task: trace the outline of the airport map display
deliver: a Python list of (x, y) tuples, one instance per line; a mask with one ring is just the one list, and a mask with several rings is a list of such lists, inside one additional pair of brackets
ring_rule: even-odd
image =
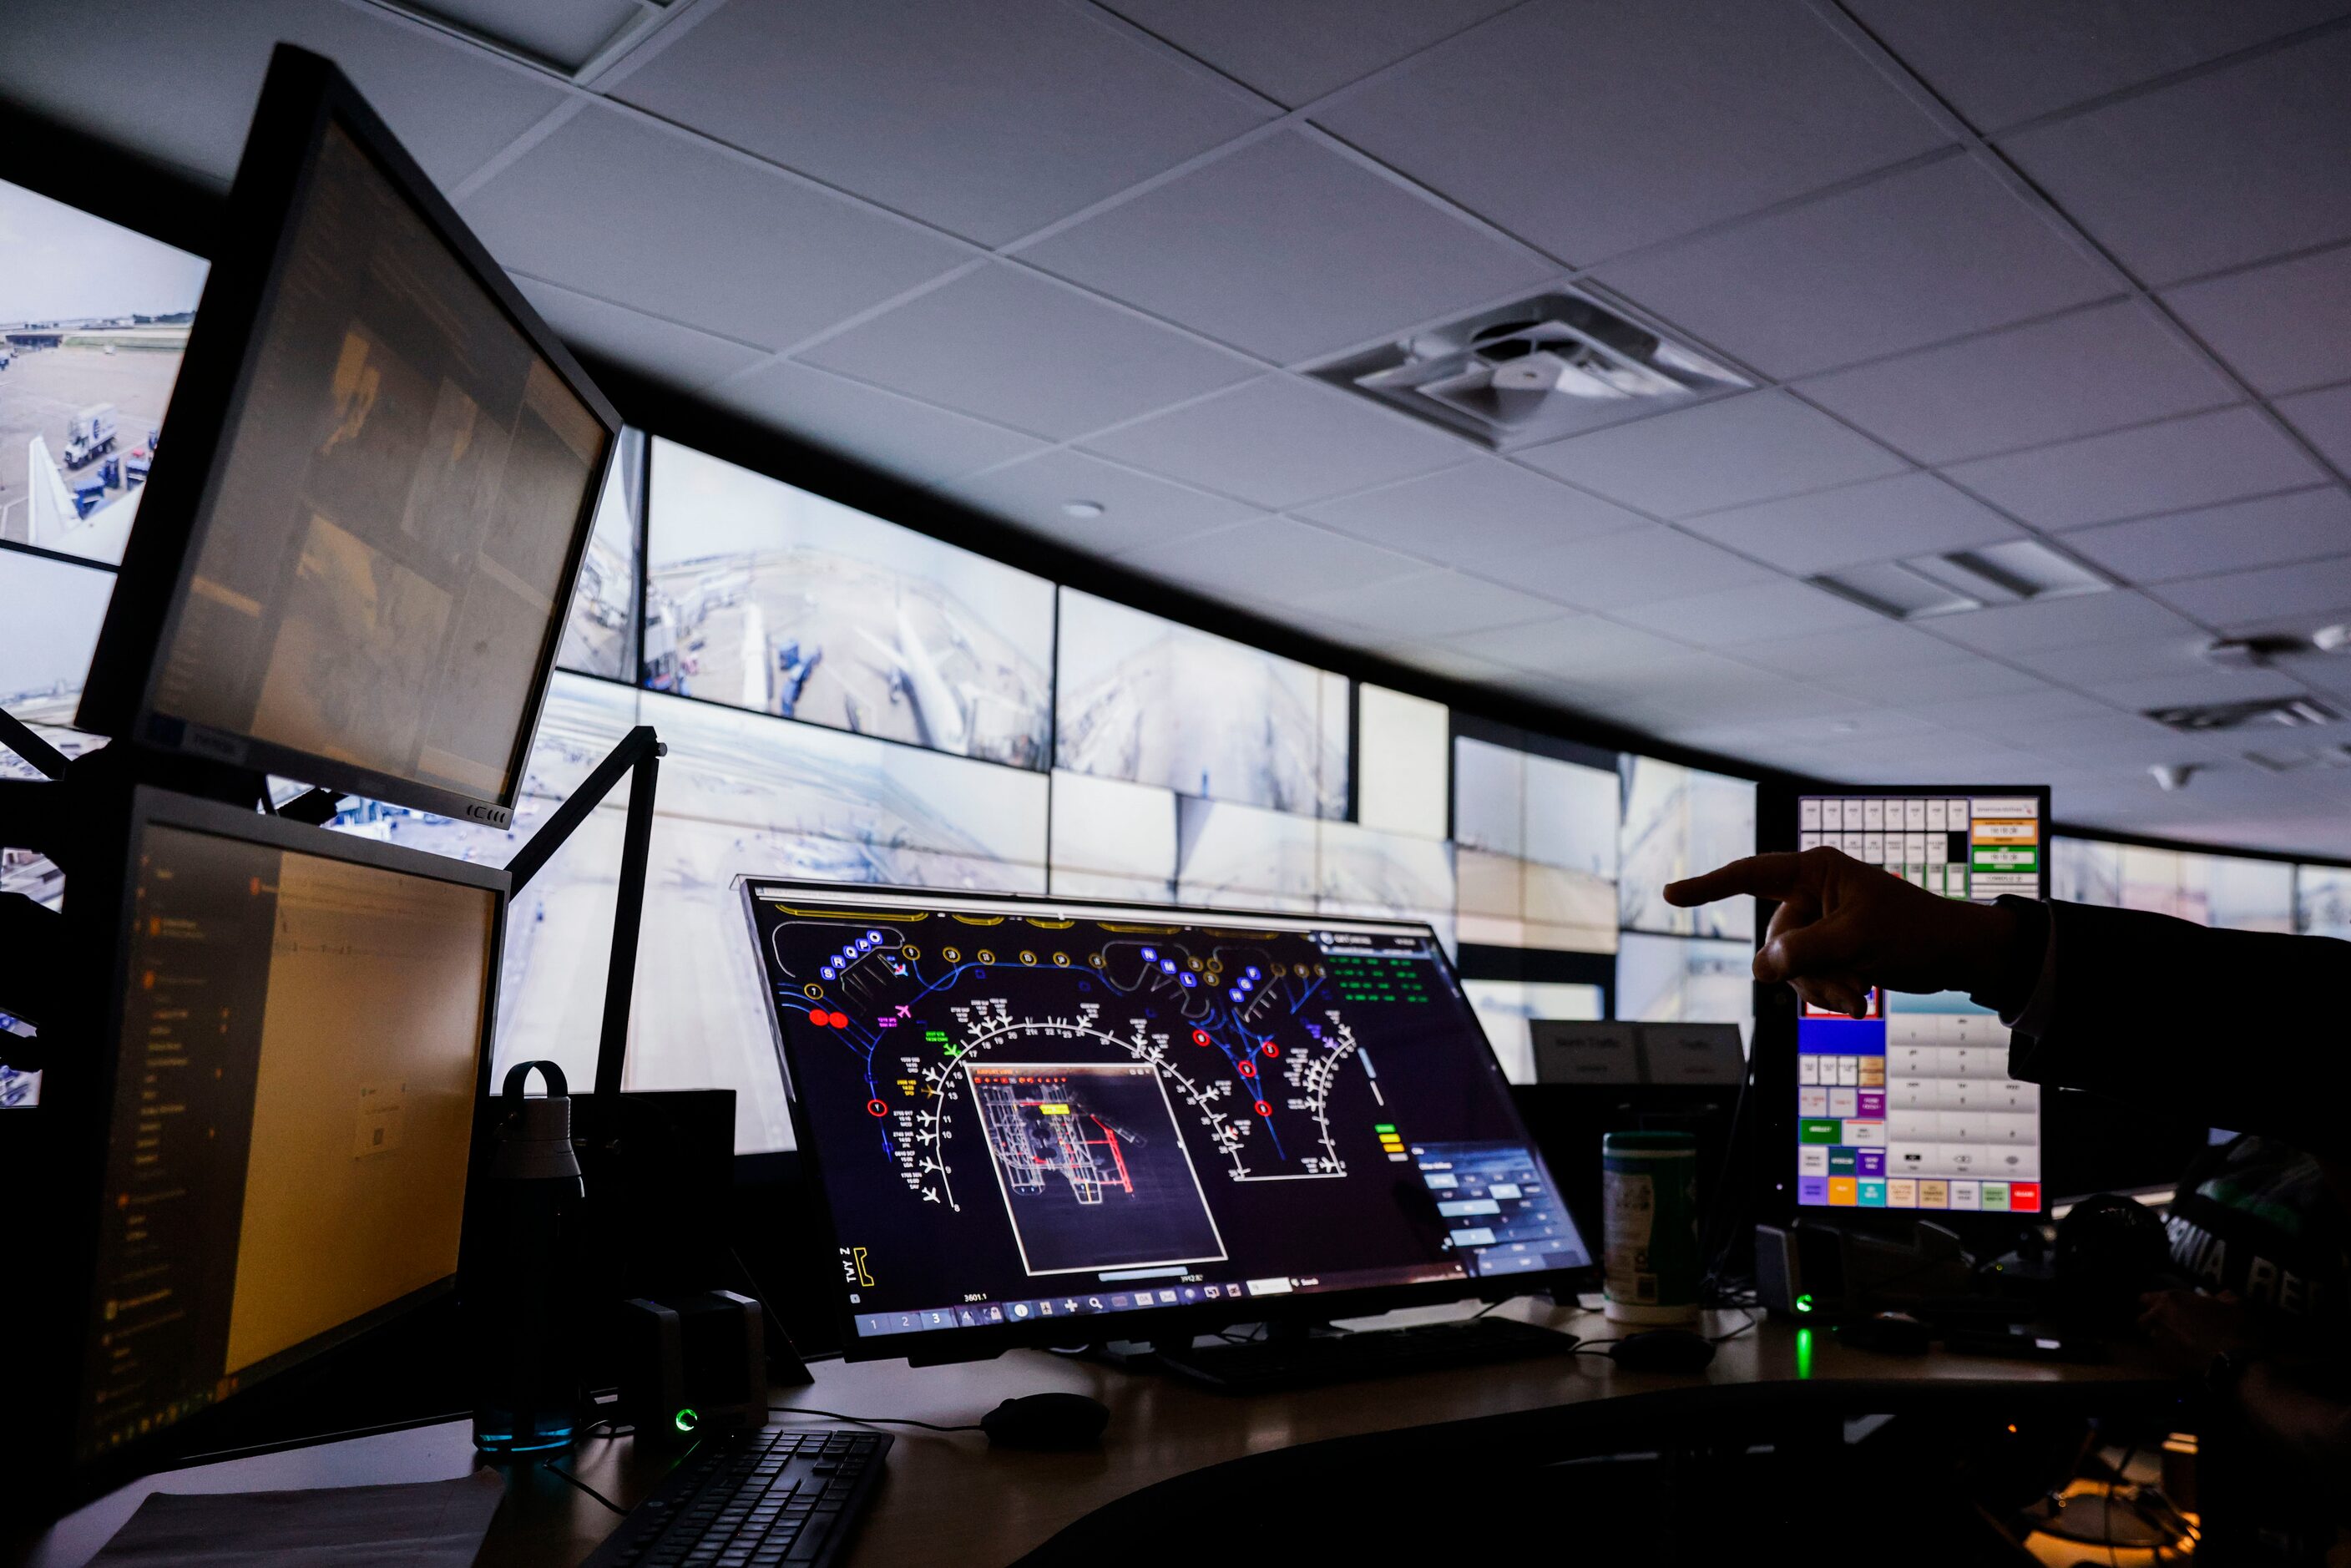
[(1405, 925), (821, 888), (750, 880), (746, 906), (768, 986), (803, 1147), (812, 1153), (833, 1219), (847, 1309), (860, 1344), (897, 1335), (1277, 1295), (1435, 1283), (1585, 1266), (1589, 1256), (1509, 1099), (1507, 1085), (1444, 956), (1426, 929)]

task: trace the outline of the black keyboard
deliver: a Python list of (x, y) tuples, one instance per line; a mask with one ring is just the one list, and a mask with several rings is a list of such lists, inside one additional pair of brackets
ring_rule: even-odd
[(891, 1437), (864, 1431), (772, 1427), (711, 1440), (688, 1456), (589, 1559), (584, 1568), (627, 1564), (645, 1568), (769, 1568), (835, 1563), (878, 1486)]
[(1180, 1351), (1160, 1351), (1158, 1359), (1166, 1370), (1229, 1393), (1252, 1393), (1440, 1369), (1465, 1367), (1567, 1354), (1579, 1343), (1575, 1336), (1505, 1317), (1450, 1321), (1418, 1326), (1299, 1338), (1208, 1343)]

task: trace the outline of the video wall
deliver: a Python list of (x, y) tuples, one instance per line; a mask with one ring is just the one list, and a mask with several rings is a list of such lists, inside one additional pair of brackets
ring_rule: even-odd
[[(514, 826), (506, 831), (355, 800), (337, 827), (440, 853), (504, 864), (632, 725), (652, 724), (665, 740), (625, 1081), (632, 1087), (735, 1089), (742, 1152), (791, 1145), (781, 1081), (735, 883), (742, 875), (1411, 918), (1436, 928), (1511, 1077), (1531, 1076), (1528, 1024), (1540, 1018), (1749, 1022), (1754, 908), (1747, 900), (1687, 912), (1663, 904), (1664, 883), (1753, 851), (1757, 800), (1752, 781), (1501, 726), (1056, 583), (668, 440), (630, 431), (603, 495)], [(0, 188), (0, 703), (70, 754), (100, 743), (68, 727), (144, 472), (188, 327), (203, 262), (3, 183)], [(503, 963), (498, 1059), (555, 1058), (580, 1082), (592, 1075), (616, 890), (625, 788), (604, 804), (517, 899)], [(2057, 894), (2259, 927), (2351, 935), (2351, 872), (2058, 839)], [(115, 465), (78, 447), (58, 410), (111, 399)], [(55, 904), (64, 881), (46, 860), (0, 851), (0, 887)], [(30, 771), (0, 750), (0, 773)]]

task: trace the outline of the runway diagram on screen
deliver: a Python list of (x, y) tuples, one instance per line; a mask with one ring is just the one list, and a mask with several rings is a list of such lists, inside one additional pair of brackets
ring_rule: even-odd
[(1382, 1103), (1375, 1069), (1349, 1024), (1342, 998), (1348, 979), (1296, 935), (938, 915), (868, 924), (862, 915), (791, 909), (768, 934), (779, 1013), (853, 1055), (881, 1157), (925, 1200), (956, 1211), (1000, 1200), (1032, 1273), (1205, 1260), (1223, 1255), (1204, 1185), (1345, 1178), (1350, 1168), (1332, 1121), (1332, 1092), (1344, 1073), (1358, 1075), (1371, 1103)]

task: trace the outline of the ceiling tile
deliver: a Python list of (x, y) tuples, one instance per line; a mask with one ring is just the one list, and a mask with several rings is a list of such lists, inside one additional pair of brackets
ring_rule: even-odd
[(2212, 668), (2202, 651), (2211, 640), (2208, 632), (2182, 624), (2103, 641), (2050, 649), (2024, 648), (2001, 650), (2001, 656), (2050, 680), (2081, 688), (2155, 675), (2185, 675)]
[(1045, 0), (996, 0), (980, 6), (952, 0), (903, 0), (887, 5), (740, 4), (719, 8), (622, 81), (617, 96), (716, 139), (987, 245), (1007, 242), (1201, 152), (1273, 116), (1270, 105), (1074, 7)]
[(2050, 443), (2237, 402), (2237, 389), (2137, 303), (2124, 300), (1816, 378), (1797, 388), (1805, 396), (1922, 463), (1938, 464)]
[(1791, 634), (1871, 625), (1883, 620), (1872, 612), (1806, 584), (1782, 579), (1648, 603), (1616, 606), (1613, 612), (1620, 619), (1703, 647), (1723, 647), (1785, 638)]
[(1910, 473), (1800, 497), (1708, 514), (1687, 520), (1687, 529), (1791, 572), (1808, 575), (1852, 564), (1954, 550), (2022, 537), (2022, 530), (1932, 474)]
[[(1090, 554), (1113, 555), (1175, 540), (1253, 516), (1251, 507), (1066, 449), (1051, 449), (946, 486), (954, 497)], [(1099, 517), (1078, 519), (1063, 509), (1071, 502), (1090, 502), (1105, 508)]]
[(1691, 652), (1686, 646), (1647, 632), (1591, 616), (1562, 617), (1557, 620), (1447, 638), (1448, 646), (1502, 665), (1570, 678), (1603, 672), (1622, 672), (1651, 668)]
[(1491, 661), (1440, 644), (1409, 642), (1375, 644), (1371, 651), (1400, 664), (1455, 680), (1485, 685), (1499, 685), (1503, 679), (1519, 673)]
[(2203, 63), (2351, 10), (2346, 0), (2168, 0), (2155, 7), (2123, 0), (1849, 0), (1850, 8), (1881, 40), (1980, 129), (1996, 129)]
[(1040, 450), (1040, 444), (1026, 435), (789, 361), (778, 361), (709, 389), (705, 394), (719, 404), (916, 483), (937, 484)]
[(2351, 382), (2343, 385), (2277, 400), (2274, 406), (2336, 469), (2351, 473)]
[(2180, 319), (2262, 393), (2276, 393), (2351, 379), (2351, 245), (2234, 273), (2170, 290), (2163, 298)]
[(1107, 456), (1270, 507), (1295, 506), (1458, 463), (1466, 444), (1405, 418), (1295, 377), (1271, 375), (1206, 400), (1092, 438), (1083, 444)]
[(502, 264), (608, 300), (635, 305), (705, 330), (775, 349), (947, 272), (967, 258), (963, 248), (895, 219), (709, 148), (679, 133), (600, 106), (583, 110), (465, 201), (463, 213)]
[(1022, 249), (1023, 260), (1279, 363), (1289, 363), (1399, 331), (1420, 321), (1549, 279), (1557, 270), (1532, 253), (1479, 228), (1303, 132), (1285, 131), (1249, 145)]
[(2158, 598), (2210, 626), (2226, 631), (2258, 623), (2292, 622), (2295, 618), (2351, 608), (2351, 557), (2338, 557), (2172, 582), (2148, 591)]
[(1239, 523), (1175, 542), (1155, 545), (1119, 557), (1122, 565), (1219, 597), (1265, 603), (1275, 615), (1286, 614), (1308, 583), (1325, 591), (1351, 590), (1425, 570), (1425, 563), (1338, 537), (1287, 517), (1272, 517)]
[(1873, 672), (1908, 672), (1975, 660), (1972, 656), (1913, 628), (1876, 621), (1868, 624), (1756, 643), (1740, 648), (1740, 660), (1789, 674), (1814, 680), (1859, 679)]
[(1577, 607), (1614, 612), (1627, 607), (1701, 592), (1782, 580), (1771, 571), (1709, 544), (1654, 526), (1532, 552), (1486, 570), (1488, 575), (1505, 576), (1510, 583)]
[(1997, 736), (2022, 727), (2108, 717), (2115, 712), (2110, 706), (2081, 695), (2050, 686), (1988, 696), (1913, 704), (1910, 711), (1936, 724), (1976, 734)]
[(2310, 485), (2326, 476), (2295, 444), (2252, 408), (2238, 407), (1945, 467), (1947, 476), (2030, 523), (2059, 529), (2199, 507)]
[(2067, 546), (2101, 566), (2133, 582), (2158, 583), (2330, 556), (2351, 550), (2351, 496), (2339, 487), (2325, 486), (2181, 513), (2076, 530), (2066, 535)]
[(743, 370), (768, 355), (761, 350), (590, 298), (544, 281), (517, 275), (512, 281), (570, 347), (643, 373), (656, 382), (690, 391)]
[(916, 297), (799, 355), (805, 361), (921, 399), (1054, 439), (1065, 439), (1249, 379), (1257, 369), (1239, 358), (1100, 301), (1077, 289), (1014, 267), (995, 263)]
[(1670, 6), (1543, 4), (1524, 5), (1429, 52), (1405, 68), (1315, 116), (1344, 139), (1565, 260), (1583, 265), (1776, 203), (1928, 151), (1943, 140), (1931, 123), (1794, 0), (1696, 0)]
[(2196, 629), (2173, 612), (2129, 591), (2118, 590), (2074, 597), (2036, 601), (1937, 617), (1932, 623), (1934, 633), (1963, 645), (2000, 655), (2177, 633), (2192, 636)]
[(1353, 536), (1453, 565), (1473, 566), (1512, 558), (1521, 553), (1601, 534), (1649, 526), (1635, 513), (1498, 458), (1479, 457), (1470, 463), (1303, 509), (1301, 515), (1325, 523)]
[(1972, 158), (1955, 155), (1601, 268), (1599, 280), (1677, 327), (1774, 377), (1792, 377), (1984, 330), (2114, 295), (2119, 286)]
[(1100, 0), (1103, 5), (1177, 47), (1288, 106), (1298, 107), (1406, 57), (1506, 7), (1511, 0)]
[(1678, 517), (1819, 489), (1902, 471), (1907, 465), (1872, 442), (1782, 392), (1761, 391), (1669, 413), (1521, 452), (1519, 460), (1607, 497), (1665, 517)]
[(1393, 579), (1366, 587), (1304, 593), (1299, 601), (1307, 610), (1376, 631), (1384, 639), (1402, 636), (1439, 639), (1556, 617), (1561, 607), (1553, 602), (1479, 579), (1451, 572), (1438, 571)]
[(334, 59), (419, 163), (444, 190), (455, 184), (565, 100), (563, 91), (543, 73), (466, 47), (447, 37), (360, 6), (301, 0), (242, 0), (235, 5), (159, 5), (141, 0), (49, 3), (10, 4), (5, 50), (0, 50), (0, 99), (226, 187), (240, 157), (272, 49), (282, 39)]
[(2147, 283), (2159, 285), (2351, 236), (2351, 185), (2341, 173), (2351, 154), (2351, 32), (2329, 35), (2004, 138), (2002, 149), (2065, 210)]
[[(1811, 677), (1831, 690), (1874, 701), (1912, 707), (1924, 704), (2023, 694), (2044, 688), (2044, 682), (1987, 658), (1959, 655), (1930, 667), (1901, 669), (1855, 668), (1841, 674), (1825, 674)], [(1741, 647), (1738, 655), (1748, 659), (1752, 650)]]
[(2304, 695), (2301, 682), (2273, 671), (2246, 671), (2207, 668), (2203, 670), (2090, 684), (2084, 688), (2095, 696), (2137, 715), (2166, 707), (2246, 701)]

